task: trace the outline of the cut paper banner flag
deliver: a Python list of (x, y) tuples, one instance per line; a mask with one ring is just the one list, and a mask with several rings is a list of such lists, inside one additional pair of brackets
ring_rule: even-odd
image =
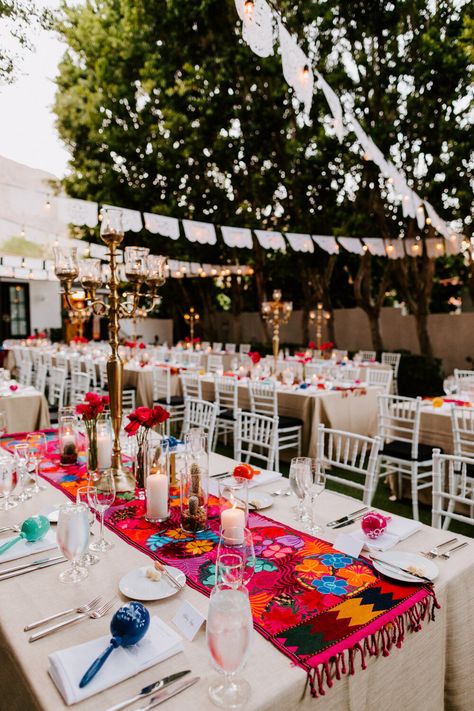
[(97, 227), (98, 221), (98, 203), (84, 200), (66, 197), (60, 197), (55, 199), (58, 207), (58, 215), (60, 219), (69, 224), (80, 226), (86, 225), (91, 228)]
[(385, 246), (383, 240), (380, 238), (364, 238), (363, 241), (367, 247), (370, 254), (374, 256), (386, 256)]
[(404, 240), (405, 251), (408, 256), (415, 257), (421, 257), (423, 253), (423, 241), (409, 238)]
[(140, 212), (135, 210), (124, 208), (117, 207), (112, 205), (102, 204), (102, 210), (111, 209), (120, 211), (122, 216), (122, 221), (124, 232), (131, 231), (135, 232), (139, 232), (143, 227), (141, 216)]
[(280, 21), (278, 24), (283, 73), (286, 81), (293, 89), (298, 100), (303, 103), (307, 114), (311, 111), (313, 92), (314, 78), (309, 59), (286, 29)]
[(451, 240), (456, 243), (458, 237), (462, 243), (462, 236), (456, 234), (456, 232), (450, 228), (450, 226), (441, 218), (433, 207), (429, 202), (425, 200), (424, 203), (429, 219), (430, 218), (432, 227), (438, 232), (443, 235), (446, 240)]
[(388, 257), (392, 259), (396, 259), (403, 258), (405, 253), (404, 252), (404, 248), (403, 241), (399, 240), (388, 240), (386, 244), (386, 253)]
[(314, 241), (319, 247), (325, 251), (330, 254), (337, 254), (339, 251), (339, 246), (336, 241), (335, 237), (331, 236), (317, 236), (313, 235), (312, 237)]
[(343, 140), (345, 133), (343, 121), (343, 112), (341, 104), (338, 97), (334, 91), (319, 72), (317, 70), (315, 73), (334, 119), (333, 124), (336, 135), (340, 142)]
[(338, 237), (337, 239), (340, 245), (346, 250), (352, 253), (360, 255), (364, 253), (364, 250), (360, 240), (358, 238), (346, 237)]
[(253, 4), (246, 8), (245, 4), (245, 0), (235, 0), (235, 5), (239, 16), (243, 23), (242, 30), (242, 35), (244, 40), (249, 46), (255, 54), (261, 57), (267, 57), (273, 54), (274, 33), (273, 30), (273, 14), (271, 9), (266, 0), (254, 0)]
[(285, 233), (284, 237), (285, 236), (294, 251), (314, 253), (314, 244), (310, 235), (306, 234), (296, 233)]
[(432, 258), (436, 258), (444, 255), (445, 249), (445, 241), (441, 238), (437, 238), (435, 239), (426, 239), (425, 244), (426, 250), (428, 257)]
[(225, 244), (230, 247), (244, 248), (253, 249), (253, 243), (251, 230), (247, 228), (243, 228), (223, 226), (221, 228), (222, 236)]
[(183, 226), (186, 238), (192, 242), (197, 242), (201, 244), (216, 244), (216, 234), (214, 225), (209, 223), (187, 220), (183, 220)]
[(286, 251), (286, 244), (284, 238), (280, 232), (273, 232), (262, 230), (254, 230), (255, 233), (260, 244), (264, 249), (269, 250), (269, 249)]
[(144, 220), (145, 228), (150, 232), (154, 234), (158, 234), (175, 240), (179, 238), (179, 220), (175, 218), (160, 215), (153, 213), (144, 213)]

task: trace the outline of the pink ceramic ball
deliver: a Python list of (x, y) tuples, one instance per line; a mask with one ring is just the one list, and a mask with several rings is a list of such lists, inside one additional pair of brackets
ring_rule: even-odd
[(379, 513), (375, 512), (368, 512), (362, 519), (361, 523), (363, 532), (371, 539), (377, 539), (385, 530), (390, 517), (386, 517)]

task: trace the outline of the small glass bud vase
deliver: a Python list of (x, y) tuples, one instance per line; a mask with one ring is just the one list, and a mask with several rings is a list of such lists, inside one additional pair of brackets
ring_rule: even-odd
[(219, 482), (219, 499), (220, 521), (221, 529), (236, 528), (246, 528), (248, 519), (248, 480), (244, 478), (231, 477), (230, 479), (224, 480)]
[(150, 444), (147, 449), (148, 462), (147, 469), (147, 474), (145, 484), (146, 508), (146, 520), (152, 522), (162, 522), (168, 519), (170, 514), (169, 509), (169, 477), (170, 461), (168, 440), (162, 439), (158, 444)]
[(195, 533), (205, 530), (207, 526), (209, 463), (207, 438), (200, 429), (190, 431), (185, 440), (186, 451), (185, 458), (185, 465), (180, 475), (180, 495), (181, 517), (181, 527), (184, 532)]
[(96, 428), (96, 448), (97, 452), (96, 456), (97, 468), (101, 472), (112, 467), (113, 436), (111, 422), (107, 414), (103, 413), (98, 416)]
[(67, 416), (60, 419), (59, 426), (59, 441), (60, 463), (64, 466), (72, 465), (77, 463), (78, 455), (78, 434), (76, 418)]

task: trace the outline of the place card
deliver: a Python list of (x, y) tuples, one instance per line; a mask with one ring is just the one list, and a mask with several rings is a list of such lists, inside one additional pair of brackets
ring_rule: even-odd
[(355, 558), (358, 558), (360, 554), (363, 547), (364, 543), (356, 539), (352, 534), (344, 533), (340, 533), (337, 537), (335, 541), (332, 545), (338, 551)]
[(192, 641), (201, 627), (206, 618), (203, 614), (199, 611), (188, 601), (184, 601), (173, 618), (172, 621), (188, 641)]

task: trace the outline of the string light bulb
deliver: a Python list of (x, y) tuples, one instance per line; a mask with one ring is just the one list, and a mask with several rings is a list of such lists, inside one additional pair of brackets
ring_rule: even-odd
[(427, 225), (430, 225), (431, 223), (431, 218), (429, 217), (427, 217), (425, 221)]
[(51, 204), (49, 199), (47, 198), (45, 202), (44, 207), (47, 211), (48, 210), (51, 208)]
[(244, 11), (247, 16), (251, 16), (253, 14), (255, 7), (254, 0), (245, 0), (244, 5)]
[(25, 237), (25, 229), (23, 225), (20, 232), (20, 236), (22, 237)]
[(305, 64), (302, 70), (302, 76), (303, 80), (307, 80), (310, 74), (310, 69), (308, 64)]

